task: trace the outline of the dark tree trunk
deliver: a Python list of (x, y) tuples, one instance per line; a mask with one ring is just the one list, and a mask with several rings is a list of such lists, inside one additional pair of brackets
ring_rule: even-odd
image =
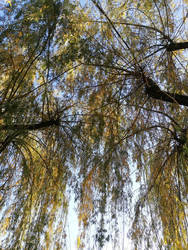
[(188, 106), (188, 96), (177, 94), (171, 93), (164, 91), (161, 90), (158, 86), (152, 79), (144, 77), (144, 81), (146, 85), (146, 92), (148, 95), (150, 97), (161, 100), (167, 102), (173, 103), (177, 103), (184, 106)]
[(170, 44), (166, 46), (166, 50), (169, 51), (174, 51), (184, 49), (188, 49), (188, 42), (182, 42), (178, 43), (170, 43)]

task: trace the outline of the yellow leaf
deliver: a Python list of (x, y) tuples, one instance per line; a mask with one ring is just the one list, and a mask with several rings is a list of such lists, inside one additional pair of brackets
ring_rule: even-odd
[(59, 176), (58, 175), (58, 168), (57, 167), (53, 167), (53, 171), (52, 175), (55, 177)]
[(78, 236), (77, 239), (77, 247), (79, 250), (80, 244), (80, 236)]
[(7, 0), (6, 2), (8, 2), (10, 6), (12, 6), (11, 1)]

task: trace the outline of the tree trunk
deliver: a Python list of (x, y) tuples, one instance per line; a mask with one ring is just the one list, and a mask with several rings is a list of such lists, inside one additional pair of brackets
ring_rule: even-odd
[(188, 106), (188, 96), (177, 94), (171, 93), (164, 91), (161, 90), (158, 86), (152, 79), (144, 77), (144, 81), (146, 85), (146, 92), (150, 97), (161, 100), (166, 102), (175, 103), (185, 106)]
[(174, 51), (184, 49), (188, 49), (188, 42), (181, 42), (179, 43), (172, 43), (166, 46), (166, 50), (169, 51)]

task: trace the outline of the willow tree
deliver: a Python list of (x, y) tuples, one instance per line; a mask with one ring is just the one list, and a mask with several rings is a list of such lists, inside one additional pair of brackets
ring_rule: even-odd
[(188, 240), (186, 213), (188, 182), (188, 96), (186, 50), (188, 46), (186, 28), (186, 2), (159, 0), (145, 0), (141, 2), (129, 0), (122, 4), (122, 1), (89, 1), (83, 6), (83, 1), (39, 0), (17, 0), (2, 9), (3, 15), (0, 28), (1, 77), (0, 94), (0, 176), (1, 240), (2, 249), (66, 249), (66, 217), (69, 207), (70, 193), (74, 193), (78, 208), (78, 219), (81, 232), (78, 238), (78, 248), (85, 249), (91, 236), (88, 232), (91, 226), (95, 239), (91, 240), (92, 248), (102, 248), (107, 240), (117, 247), (117, 240), (119, 224), (119, 218), (126, 216), (132, 224), (128, 235), (134, 243), (134, 248), (151, 249), (154, 245), (161, 249), (186, 249)]

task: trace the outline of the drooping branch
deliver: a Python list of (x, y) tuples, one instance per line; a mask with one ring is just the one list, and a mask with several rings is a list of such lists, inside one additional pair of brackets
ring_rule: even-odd
[(143, 78), (146, 85), (146, 92), (149, 96), (150, 97), (161, 100), (166, 102), (175, 103), (185, 106), (188, 106), (188, 96), (173, 93), (165, 92), (167, 91), (162, 91), (156, 83), (151, 79), (151, 78), (145, 77)]
[(170, 43), (170, 44), (166, 46), (166, 50), (169, 51), (174, 51), (184, 49), (188, 49), (188, 42), (182, 42), (178, 43)]

